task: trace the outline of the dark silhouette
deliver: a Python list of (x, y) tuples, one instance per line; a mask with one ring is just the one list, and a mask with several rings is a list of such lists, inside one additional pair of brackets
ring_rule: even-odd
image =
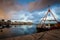
[(6, 24), (6, 28), (10, 28), (11, 24), (11, 20), (7, 20)]
[(10, 28), (11, 26), (10, 27), (11, 23), (11, 20), (4, 21), (6, 20), (2, 19), (1, 21), (0, 19), (0, 28), (2, 33), (4, 31), (1, 29), (6, 28)]

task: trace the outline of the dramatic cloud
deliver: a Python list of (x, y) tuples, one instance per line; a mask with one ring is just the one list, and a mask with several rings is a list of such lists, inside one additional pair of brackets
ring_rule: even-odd
[[(47, 11), (47, 10), (49, 4), (52, 11), (53, 13), (54, 11), (54, 14), (57, 18), (59, 21), (60, 19), (59, 20), (60, 13), (59, 9), (60, 11), (60, 6), (57, 5), (60, 5), (60, 0), (23, 0), (25, 1), (21, 0), (0, 0), (0, 19), (7, 19), (16, 20), (25, 21), (29, 21), (33, 22), (31, 21), (35, 22), (39, 22), (42, 17), (44, 16), (46, 11)], [(58, 10), (58, 11), (57, 12), (57, 10)]]
[(58, 4), (59, 4), (60, 1), (58, 0), (34, 0), (36, 1), (32, 0), (27, 1), (29, 0), (22, 1), (24, 0), (0, 0), (0, 6), (1, 4), (0, 8), (2, 8), (6, 10), (6, 9), (15, 10), (22, 10), (22, 9), (31, 11), (36, 10), (40, 10), (48, 7), (48, 5), (53, 6), (51, 5)]

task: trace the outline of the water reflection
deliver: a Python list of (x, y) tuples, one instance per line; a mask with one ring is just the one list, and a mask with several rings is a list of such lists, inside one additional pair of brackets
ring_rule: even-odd
[(14, 26), (11, 28), (10, 29), (12, 33), (19, 34), (31, 34), (36, 32), (36, 26), (34, 25), (16, 25), (16, 27)]
[(36, 25), (14, 25), (10, 28), (4, 28), (2, 33), (1, 31), (0, 34), (0, 38), (10, 37), (14, 36), (18, 36), (30, 34), (36, 33), (37, 29), (36, 31)]

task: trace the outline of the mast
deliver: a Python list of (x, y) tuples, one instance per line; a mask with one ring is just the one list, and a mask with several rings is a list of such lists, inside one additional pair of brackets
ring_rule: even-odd
[[(48, 6), (48, 10), (46, 14), (42, 19), (41, 22), (41, 28), (44, 24), (45, 26), (45, 22), (47, 19), (48, 14), (51, 14), (54, 19), (54, 21), (58, 22), (51, 10), (49, 4)], [(51, 25), (49, 24), (48, 24), (49, 26)], [(53, 21), (52, 19), (51, 21)], [(42, 25), (42, 23), (43, 23), (43, 24)]]

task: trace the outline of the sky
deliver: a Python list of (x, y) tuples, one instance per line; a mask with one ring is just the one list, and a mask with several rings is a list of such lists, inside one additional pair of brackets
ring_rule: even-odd
[[(45, 14), (47, 13), (48, 8), (50, 8), (53, 13), (58, 21), (60, 21), (60, 17), (59, 19), (60, 15), (60, 0), (0, 0), (0, 19), (4, 19), (9, 20), (7, 19), (15, 21), (14, 20), (25, 22), (32, 22), (36, 23), (40, 22), (40, 21)], [(47, 6), (50, 5), (49, 7)], [(49, 16), (48, 17), (49, 19)], [(52, 18), (52, 17), (51, 16), (51, 18)]]

